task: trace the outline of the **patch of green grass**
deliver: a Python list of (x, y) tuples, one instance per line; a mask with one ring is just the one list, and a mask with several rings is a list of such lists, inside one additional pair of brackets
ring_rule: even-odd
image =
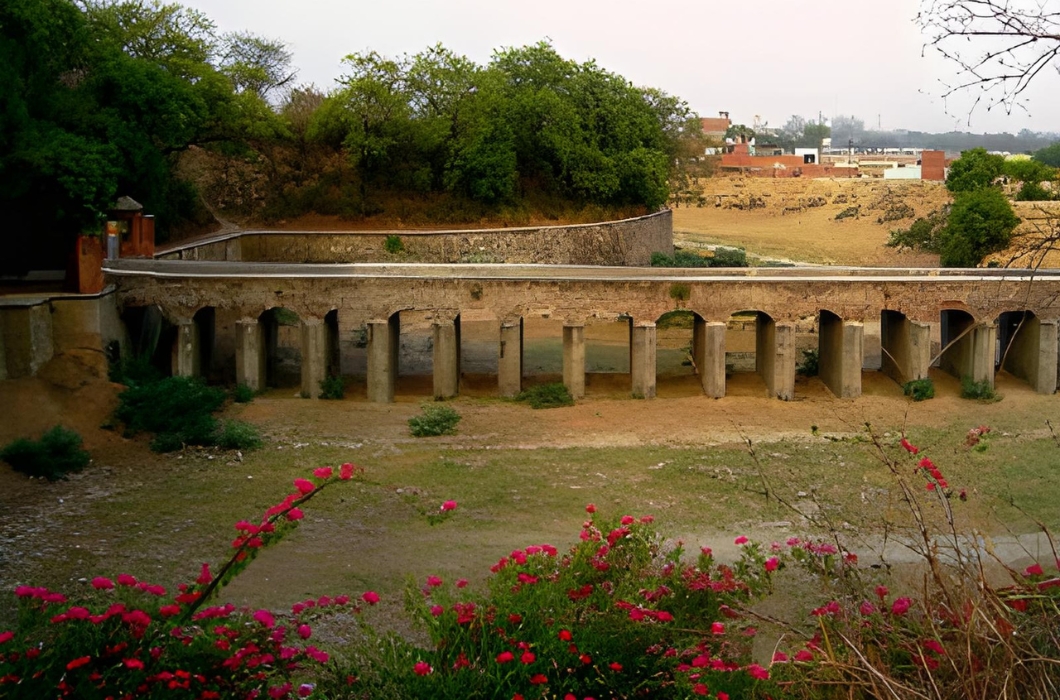
[(971, 377), (967, 376), (961, 378), (961, 398), (985, 402), (990, 402), (999, 401), (1001, 398), (996, 392), (992, 384), (988, 380), (977, 381), (973, 381)]
[(562, 383), (552, 383), (535, 386), (520, 393), (516, 397), (516, 401), (528, 403), (534, 409), (554, 408), (574, 405), (574, 400), (566, 386)]
[(935, 396), (935, 390), (933, 381), (929, 378), (924, 378), (907, 382), (902, 386), (904, 395), (909, 397), (915, 402), (931, 399)]
[(249, 403), (255, 397), (256, 393), (251, 387), (244, 383), (240, 383), (232, 390), (232, 398), (235, 403)]
[(82, 471), (90, 462), (90, 454), (82, 448), (83, 438), (75, 431), (57, 425), (42, 435), (39, 440), (20, 438), (10, 443), (0, 451), (0, 459), (9, 463), (15, 470), (32, 477), (43, 477), (50, 481), (64, 479), (68, 474)]
[(340, 400), (344, 398), (345, 394), (345, 384), (342, 376), (330, 376), (320, 381), (320, 390), (319, 398), (327, 400)]
[(215, 438), (215, 444), (223, 449), (240, 450), (248, 450), (260, 448), (263, 443), (259, 430), (253, 425), (244, 421), (232, 420), (225, 420), (221, 425)]

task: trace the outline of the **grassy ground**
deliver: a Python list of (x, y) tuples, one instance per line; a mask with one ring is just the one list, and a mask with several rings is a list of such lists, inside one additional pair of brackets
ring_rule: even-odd
[[(903, 472), (920, 494), (923, 478), (911, 475), (913, 463), (896, 444), (902, 427), (936, 461), (956, 490), (965, 489), (970, 499), (952, 502), (963, 524), (997, 535), (1034, 530), (1033, 522), (1011, 504), (1054, 527), (1060, 523), (1054, 504), (1060, 481), (1055, 465), (1060, 452), (1046, 425), (1056, 400), (1011, 388), (1005, 401), (983, 405), (947, 396), (917, 405), (892, 396), (861, 400), (888, 406), (887, 411), (832, 399), (810, 399), (790, 404), (738, 398), (710, 401), (701, 397), (650, 402), (591, 398), (571, 408), (541, 411), (497, 399), (460, 399), (452, 403), (465, 417), (458, 436), (414, 440), (404, 422), (419, 411), (414, 396), (385, 407), (356, 401), (308, 402), (277, 394), (228, 410), (262, 426), (270, 437), (265, 449), (243, 455), (205, 450), (155, 456), (139, 441), (96, 450), (94, 467), (64, 483), (29, 482), (5, 467), (0, 472), (5, 519), (0, 526), (0, 586), (31, 582), (67, 589), (86, 577), (126, 571), (170, 586), (195, 576), (202, 561), (218, 562), (225, 556), (236, 519), (255, 517), (290, 490), (292, 479), (319, 465), (354, 461), (367, 469), (367, 481), (330, 489), (308, 508), (305, 523), (289, 540), (264, 554), (225, 594), (231, 602), (282, 607), (306, 596), (377, 589), (395, 601), (407, 575), (420, 580), (429, 573), (482, 581), (490, 564), (514, 548), (533, 543), (571, 544), (577, 536), (586, 503), (594, 502), (606, 513), (654, 514), (663, 532), (687, 542), (692, 552), (707, 544), (725, 556), (736, 533), (777, 541), (814, 531), (813, 520), (824, 517), (863, 553), (882, 545), (883, 532), (906, 522), (908, 512), (863, 423), (868, 419), (890, 456), (904, 460)], [(964, 446), (968, 428), (985, 423), (994, 428), (981, 452)], [(432, 526), (427, 516), (449, 498), (461, 504), (453, 519)], [(754, 457), (740, 439), (742, 434), (752, 439)], [(938, 506), (928, 506), (930, 517), (941, 517)]]

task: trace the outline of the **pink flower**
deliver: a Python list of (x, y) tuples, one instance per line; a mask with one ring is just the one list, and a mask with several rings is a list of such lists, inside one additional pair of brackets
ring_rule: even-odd
[(728, 694), (720, 690), (717, 694), (717, 700), (730, 700), (730, 698)]
[(706, 685), (702, 683), (697, 683), (692, 687), (692, 692), (697, 695), (707, 695), (709, 691)]
[(767, 559), (765, 563), (765, 570), (768, 572), (776, 571), (779, 565), (779, 561), (777, 557), (772, 557)]
[(144, 666), (143, 662), (138, 659), (130, 658), (123, 661), (124, 664), (127, 668), (135, 670), (142, 670)]
[(596, 506), (591, 503), (586, 505), (585, 509), (587, 513), (592, 514), (596, 513)]
[(114, 589), (114, 583), (110, 579), (103, 577), (96, 577), (92, 579), (91, 584), (95, 589), (106, 590)]
[(634, 522), (634, 518), (629, 515), (623, 515), (620, 521), (621, 525), (629, 525)]
[(725, 633), (725, 627), (723, 623), (719, 622), (713, 622), (711, 626), (711, 630), (712, 634), (717, 635), (721, 635)]
[(743, 535), (734, 538), (734, 544), (738, 546), (742, 545), (748, 542), (748, 538)]
[(439, 576), (429, 575), (426, 580), (427, 586), (430, 587), (438, 587), (443, 585), (443, 581)]
[(433, 617), (437, 617), (441, 616), (444, 612), (444, 607), (440, 605), (434, 605), (430, 607), (430, 612)]
[(298, 693), (299, 697), (307, 697), (312, 694), (315, 686), (308, 684), (302, 684), (299, 688)]
[(131, 575), (127, 574), (120, 574), (117, 578), (118, 585), (129, 587), (135, 586), (137, 583), (137, 579)]
[(876, 608), (874, 604), (866, 600), (861, 603), (859, 609), (860, 613), (864, 616), (871, 615), (876, 612)]
[(773, 654), (772, 661), (774, 663), (784, 663), (788, 661), (789, 657), (784, 652), (778, 651)]
[(14, 638), (14, 633), (10, 631), (6, 631), (4, 632), (0, 632), (0, 644), (4, 644)]
[(547, 684), (548, 680), (547, 676), (540, 673), (538, 673), (531, 676), (529, 680), (531, 685), (536, 685)]
[(313, 477), (324, 480), (330, 479), (333, 475), (333, 471), (332, 467), (328, 466), (323, 466), (325, 467), (320, 467), (313, 470)]
[(307, 624), (302, 624), (296, 629), (301, 639), (305, 640), (310, 638), (312, 634), (311, 626)]
[(260, 609), (253, 614), (253, 619), (269, 629), (273, 628), (275, 624), (275, 620), (272, 614), (268, 610)]
[(305, 495), (315, 490), (316, 486), (309, 480), (302, 478), (298, 478), (293, 481), (294, 485), (301, 494)]
[(876, 595), (882, 600), (886, 598), (889, 593), (888, 587), (882, 585), (878, 585), (875, 589)]
[(340, 479), (345, 481), (351, 479), (354, 474), (357, 470), (356, 466), (350, 463), (343, 463), (340, 468)]
[(891, 609), (892, 614), (899, 616), (905, 615), (911, 607), (911, 599), (907, 597), (902, 597), (895, 600)]
[(757, 664), (752, 664), (746, 668), (746, 669), (752, 677), (760, 680), (769, 680), (769, 672)]
[(911, 444), (907, 439), (903, 437), (900, 441), (901, 446), (907, 451), (915, 456), (919, 452), (919, 448)]
[(443, 512), (451, 511), (456, 509), (458, 505), (455, 500), (448, 500), (443, 502), (440, 508), (440, 511)]
[(169, 617), (177, 615), (181, 613), (181, 609), (179, 605), (164, 605), (159, 608), (159, 614), (165, 617)]
[(291, 521), (295, 521), (300, 520), (304, 518), (304, 514), (302, 510), (298, 508), (293, 508), (288, 511), (286, 515), (287, 519)]
[(459, 579), (456, 583), (456, 587), (459, 588), (463, 588), (467, 586), (469, 582), (465, 579)]
[(1043, 575), (1044, 571), (1041, 565), (1036, 563), (1026, 568), (1024, 574), (1027, 576), (1038, 576)]
[(430, 674), (433, 672), (433, 668), (426, 662), (422, 661), (419, 661), (414, 665), (413, 670), (416, 675), (425, 676)]
[(534, 663), (536, 657), (534, 653), (529, 651), (524, 651), (520, 658), (521, 664), (528, 665)]
[(212, 581), (213, 577), (209, 569), (209, 564), (203, 562), (201, 572), (199, 576), (196, 581), (197, 584), (204, 585), (208, 584)]
[(376, 605), (380, 600), (380, 596), (376, 592), (372, 591), (366, 591), (362, 596), (363, 600), (370, 605)]
[(497, 655), (496, 660), (497, 663), (501, 664), (510, 662), (514, 660), (514, 655), (509, 651), (504, 651)]
[(809, 662), (813, 660), (813, 653), (808, 650), (804, 649), (797, 652), (794, 657), (795, 661), (802, 662)]

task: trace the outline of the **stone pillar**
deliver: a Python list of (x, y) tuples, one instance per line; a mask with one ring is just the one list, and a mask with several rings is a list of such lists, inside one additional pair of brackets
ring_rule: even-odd
[(501, 395), (507, 397), (514, 397), (522, 391), (523, 360), (523, 319), (519, 318), (518, 322), (502, 322), (500, 329), (500, 336), (498, 354), (498, 388)]
[(436, 321), (432, 324), (433, 332), (433, 394), (435, 398), (450, 398), (456, 396), (459, 390), (460, 366), (460, 338), (459, 317), (453, 320)]
[(819, 346), (819, 376), (837, 398), (855, 398), (861, 395), (861, 373), (864, 351), (864, 327), (861, 323), (845, 321), (839, 317), (826, 311), (820, 313)]
[(301, 323), (301, 394), (303, 398), (319, 398), (321, 391), (321, 383), (327, 376), (329, 358), (328, 327), (321, 318), (302, 318)]
[(193, 377), (201, 376), (200, 358), (201, 356), (199, 327), (193, 320), (183, 319), (177, 323), (176, 336), (172, 350), (171, 372), (174, 376)]
[(725, 337), (727, 326), (721, 322), (705, 322), (696, 317), (693, 334), (694, 357), (705, 396), (713, 398), (721, 398), (725, 396), (726, 382), (725, 357)]
[(656, 351), (657, 331), (655, 323), (644, 323), (633, 326), (631, 344), (631, 373), (632, 393), (635, 398), (649, 399), (656, 397)]
[(901, 386), (910, 381), (927, 378), (931, 357), (931, 324), (909, 320), (904, 314), (894, 311), (884, 311), (881, 317), (881, 371)]
[(778, 324), (766, 314), (759, 313), (756, 322), (756, 371), (763, 378), (770, 396), (785, 400), (794, 399), (795, 359), (795, 328), (793, 324)]
[(1052, 394), (1056, 389), (1057, 343), (1057, 322), (1043, 322), (1028, 313), (1018, 331), (1012, 339), (1008, 348), (1001, 347), (1004, 363), (1003, 369), (1025, 380), (1039, 393)]
[(992, 387), (994, 386), (995, 376), (997, 337), (997, 326), (993, 324), (978, 324), (970, 335), (972, 339), (970, 376), (974, 382), (986, 382)]
[(996, 352), (997, 326), (993, 324), (975, 324), (972, 318), (962, 313), (953, 315), (948, 319), (944, 319), (949, 331), (942, 339), (957, 338), (943, 353), (940, 362), (941, 368), (959, 379), (968, 377), (975, 382), (986, 382), (993, 387)]
[(399, 366), (398, 360), (400, 323), (399, 316), (396, 312), (387, 320), (371, 320), (367, 322), (368, 345), (367, 350), (367, 391), (369, 401), (381, 403), (393, 402)]
[(574, 399), (580, 399), (584, 397), (585, 389), (585, 341), (583, 325), (563, 325), (563, 382)]
[(35, 376), (38, 370), (54, 356), (52, 316), (49, 304), (44, 303), (31, 306), (10, 307), (0, 310), (3, 317), (3, 335), (0, 339), (5, 345), (3, 355), (6, 365), (6, 376), (11, 379), (28, 376)]
[(241, 319), (235, 324), (236, 336), (236, 379), (237, 383), (246, 385), (254, 391), (260, 391), (266, 389), (266, 372), (267, 352), (263, 326), (255, 319)]

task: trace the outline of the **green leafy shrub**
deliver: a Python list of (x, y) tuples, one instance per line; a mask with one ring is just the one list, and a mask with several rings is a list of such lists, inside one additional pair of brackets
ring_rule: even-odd
[(1024, 182), (1014, 198), (1018, 201), (1051, 201), (1055, 198), (1052, 192), (1043, 187), (1039, 182)]
[(903, 385), (903, 391), (904, 395), (909, 397), (915, 402), (917, 402), (933, 398), (935, 394), (933, 381), (929, 378), (921, 378), (923, 379), (911, 380)]
[(978, 381), (973, 381), (969, 375), (961, 378), (961, 397), (965, 399), (975, 400), (987, 402), (992, 402), (1000, 399), (991, 383), (986, 380)]
[(318, 398), (330, 400), (340, 400), (344, 398), (345, 394), (345, 384), (341, 376), (330, 376), (320, 381), (320, 387), (321, 391)]
[(232, 390), (232, 398), (235, 403), (249, 403), (255, 397), (256, 393), (251, 387), (244, 383), (240, 383)]
[(62, 479), (69, 473), (80, 472), (90, 463), (90, 454), (82, 448), (82, 437), (75, 431), (57, 425), (43, 434), (39, 440), (17, 439), (6, 446), (0, 453), (0, 458), (10, 464), (15, 470), (30, 476), (45, 478), (50, 481)]
[(819, 375), (819, 351), (816, 349), (802, 350), (803, 359), (797, 368), (798, 373), (806, 377), (814, 377)]
[(682, 250), (676, 250), (672, 256), (659, 252), (651, 253), (651, 267), (680, 268), (744, 267), (748, 267), (745, 249), (722, 247), (718, 247), (709, 255), (702, 255), (694, 252)]
[(216, 444), (223, 449), (251, 450), (261, 447), (263, 443), (260, 433), (255, 426), (244, 421), (232, 420), (226, 420), (221, 425), (216, 436)]
[(551, 383), (533, 387), (516, 395), (517, 401), (530, 403), (531, 408), (536, 409), (554, 408), (574, 405), (574, 400), (566, 386), (562, 383)]
[(405, 251), (405, 247), (399, 235), (392, 234), (387, 236), (384, 242), (384, 248), (387, 253), (393, 255), (399, 254)]
[(438, 403), (425, 403), (421, 406), (423, 415), (411, 417), (408, 422), (412, 435), (416, 437), (425, 437), (456, 433), (456, 426), (462, 417), (451, 407)]

